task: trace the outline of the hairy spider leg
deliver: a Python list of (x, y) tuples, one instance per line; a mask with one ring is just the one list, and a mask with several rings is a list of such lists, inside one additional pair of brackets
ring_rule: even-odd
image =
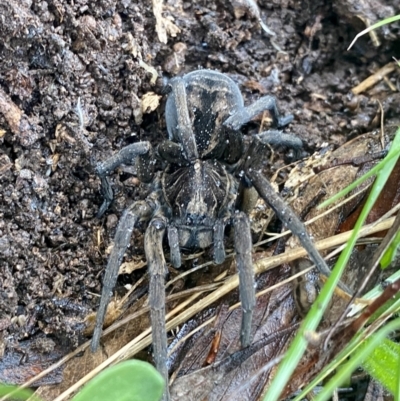
[(250, 222), (248, 216), (243, 212), (238, 212), (233, 215), (234, 237), (234, 246), (236, 254), (236, 260), (239, 277), (239, 288), (242, 310), (242, 316), (241, 331), (240, 335), (242, 347), (248, 347), (251, 343), (251, 327), (253, 312), (256, 303), (255, 290), (255, 281), (252, 260), (252, 246)]
[(182, 267), (181, 266), (181, 254), (179, 244), (179, 240), (178, 229), (174, 226), (169, 226), (168, 229), (168, 240), (170, 251), (170, 256), (171, 264), (176, 268)]
[(216, 264), (220, 264), (224, 262), (226, 256), (224, 244), (224, 239), (225, 235), (224, 235), (226, 223), (227, 222), (223, 219), (218, 219), (213, 228), (214, 232), (213, 238), (214, 252), (214, 260)]
[(281, 116), (278, 109), (275, 97), (270, 95), (261, 98), (252, 104), (242, 109), (235, 113), (227, 119), (224, 123), (225, 126), (233, 130), (238, 130), (245, 124), (252, 120), (256, 116), (266, 110), (270, 111), (273, 121), (273, 126), (278, 128), (283, 127), (287, 125), (292, 121), (294, 117), (290, 114), (285, 116)]
[[(287, 227), (294, 235), (298, 237), (300, 242), (305, 249), (318, 270), (328, 278), (331, 272), (325, 261), (317, 250), (304, 225), (293, 211), (276, 192), (267, 179), (263, 176), (257, 163), (257, 156), (252, 160), (251, 154), (257, 155), (264, 152), (262, 148), (266, 146), (261, 143), (258, 138), (254, 138), (249, 150), (250, 157), (245, 165), (245, 173), (256, 189), (258, 193), (266, 203), (272, 208), (276, 215)], [(351, 290), (345, 285), (339, 281), (338, 286), (343, 290), (351, 294)]]
[(102, 293), (99, 307), (96, 318), (96, 322), (91, 344), (92, 353), (96, 351), (99, 345), (101, 335), (106, 311), (116, 283), (119, 269), (124, 254), (129, 244), (133, 229), (138, 220), (149, 219), (153, 211), (149, 204), (145, 201), (137, 201), (130, 206), (123, 214), (118, 225), (114, 240), (114, 244), (107, 265), (103, 281)]
[(275, 149), (280, 148), (285, 148), (292, 149), (294, 153), (295, 160), (298, 160), (301, 156), (303, 146), (303, 142), (298, 138), (290, 134), (286, 134), (279, 130), (267, 130), (253, 136), (260, 140), (263, 144), (267, 144), (271, 146), (271, 147)]
[(167, 219), (162, 216), (156, 216), (150, 222), (145, 234), (145, 251), (148, 267), (150, 281), (149, 286), (149, 300), (151, 321), (152, 335), (153, 355), (155, 364), (158, 371), (163, 377), (165, 381), (165, 387), (163, 400), (169, 400), (167, 359), (167, 336), (165, 322), (165, 278), (168, 272), (162, 247), (162, 243), (167, 224)]
[(109, 158), (105, 161), (100, 163), (96, 166), (96, 172), (100, 179), (101, 183), (100, 191), (104, 199), (103, 203), (100, 208), (96, 218), (100, 218), (108, 208), (112, 202), (113, 198), (113, 191), (107, 175), (109, 174), (122, 164), (131, 164), (139, 156), (149, 154), (152, 148), (150, 143), (146, 141), (142, 142), (138, 142), (127, 146), (123, 148), (116, 154)]

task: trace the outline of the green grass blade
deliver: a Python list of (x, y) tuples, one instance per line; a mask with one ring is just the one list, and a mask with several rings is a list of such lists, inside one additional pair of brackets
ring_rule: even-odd
[(360, 230), (373, 206), (381, 192), (395, 165), (400, 155), (400, 129), (399, 129), (388, 154), (382, 162), (378, 164), (379, 168), (376, 172), (377, 176), (371, 190), (370, 194), (356, 223), (352, 234), (345, 249), (341, 254), (331, 274), (301, 326), (278, 369), (276, 374), (267, 392), (264, 397), (263, 401), (276, 401), (285, 387), (306, 349), (307, 345), (304, 335), (305, 331), (315, 331), (332, 296), (335, 288), (347, 264), (358, 236)]
[(380, 173), (382, 169), (386, 166), (388, 162), (399, 157), (400, 149), (400, 129), (397, 131), (391, 147), (386, 157), (380, 162), (365, 174), (361, 177), (329, 199), (318, 205), (318, 209), (322, 209), (336, 201), (346, 195), (354, 189), (363, 182), (371, 177)]
[(373, 30), (385, 25), (389, 24), (398, 20), (400, 20), (400, 15), (395, 15), (397, 16), (390, 17), (381, 21), (378, 22), (358, 33), (349, 46), (347, 50), (350, 50), (351, 48), (358, 39), (359, 38), (365, 34), (368, 33)]
[[(347, 365), (346, 360), (352, 355), (358, 352), (358, 348), (362, 346), (365, 336), (364, 332), (359, 332), (354, 338), (350, 340), (348, 345), (341, 351), (338, 354), (329, 364), (322, 369), (322, 370), (296, 397), (293, 401), (302, 401), (305, 397), (311, 390), (328, 377), (332, 375), (332, 373), (339, 369), (346, 369), (342, 373), (344, 377), (349, 377), (354, 369), (351, 368), (351, 365)], [(395, 304), (389, 305), (386, 311), (386, 314), (391, 315), (399, 311), (400, 309), (400, 300), (398, 299)]]

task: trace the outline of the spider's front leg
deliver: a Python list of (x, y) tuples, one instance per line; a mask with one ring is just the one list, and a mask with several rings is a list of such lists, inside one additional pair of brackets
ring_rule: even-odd
[(99, 308), (97, 314), (95, 327), (91, 344), (91, 348), (94, 353), (97, 350), (99, 343), (106, 311), (114, 288), (116, 283), (119, 269), (123, 256), (130, 242), (131, 234), (136, 223), (140, 220), (148, 220), (153, 212), (153, 208), (145, 201), (139, 201), (132, 204), (123, 214), (118, 225), (114, 241), (114, 245), (111, 252), (104, 275), (102, 293)]
[(101, 183), (101, 187), (100, 191), (104, 199), (103, 203), (100, 208), (97, 217), (100, 218), (108, 208), (112, 202), (113, 198), (113, 193), (111, 185), (107, 176), (118, 167), (122, 164), (133, 164), (136, 160), (137, 157), (139, 157), (138, 173), (139, 179), (145, 182), (151, 181), (153, 174), (150, 161), (152, 147), (149, 142), (138, 142), (122, 148), (119, 152), (103, 162), (99, 163), (96, 167), (96, 172), (100, 179)]
[(163, 401), (169, 401), (167, 358), (167, 336), (165, 324), (165, 278), (168, 271), (166, 264), (162, 247), (162, 243), (167, 224), (167, 219), (162, 216), (156, 216), (150, 222), (145, 234), (145, 252), (148, 265), (150, 281), (149, 290), (149, 300), (152, 331), (152, 337), (154, 361), (157, 369), (166, 381)]
[(239, 275), (239, 290), (242, 308), (242, 318), (240, 338), (241, 338), (241, 344), (243, 348), (249, 346), (251, 342), (251, 327), (253, 311), (256, 303), (255, 290), (255, 285), (254, 272), (252, 262), (252, 243), (250, 223), (248, 218), (244, 212), (238, 212), (233, 216), (234, 236), (234, 244), (236, 255), (236, 262)]

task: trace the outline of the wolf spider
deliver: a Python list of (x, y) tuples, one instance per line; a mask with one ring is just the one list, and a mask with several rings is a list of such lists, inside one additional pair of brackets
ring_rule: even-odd
[[(320, 272), (328, 276), (330, 271), (297, 216), (275, 191), (262, 172), (263, 161), (268, 159), (272, 147), (283, 147), (299, 151), (302, 147), (302, 140), (275, 129), (251, 136), (249, 146), (245, 145), (241, 127), (263, 111), (268, 110), (272, 117), (274, 129), (284, 127), (292, 121), (293, 115), (280, 116), (274, 96), (264, 96), (246, 108), (239, 87), (225, 74), (208, 70), (198, 70), (168, 81), (169, 94), (164, 111), (169, 139), (160, 143), (154, 152), (149, 142), (138, 142), (125, 147), (112, 157), (97, 166), (104, 202), (100, 208), (98, 216), (102, 216), (114, 198), (108, 176), (118, 165), (137, 163), (137, 175), (142, 182), (151, 183), (152, 191), (146, 199), (136, 201), (124, 211), (115, 234), (114, 245), (105, 271), (102, 293), (92, 343), (93, 352), (98, 347), (106, 310), (117, 279), (118, 270), (135, 225), (140, 221), (147, 223), (144, 246), (150, 277), (149, 298), (155, 366), (167, 381), (167, 338), (165, 326), (165, 295), (164, 282), (167, 272), (163, 249), (163, 241), (166, 231), (169, 245), (171, 263), (176, 268), (181, 267), (181, 249), (203, 249), (212, 245), (214, 262), (220, 265), (225, 259), (224, 238), (226, 225), (233, 228), (234, 246), (240, 283), (239, 288), (242, 307), (242, 319), (240, 337), (242, 346), (246, 348), (251, 342), (251, 329), (252, 315), (255, 304), (255, 282), (252, 264), (252, 241), (248, 214), (259, 196), (273, 209), (279, 219), (297, 236)], [(167, 165), (164, 171), (153, 172), (155, 157)], [(169, 399), (167, 387), (163, 399)]]

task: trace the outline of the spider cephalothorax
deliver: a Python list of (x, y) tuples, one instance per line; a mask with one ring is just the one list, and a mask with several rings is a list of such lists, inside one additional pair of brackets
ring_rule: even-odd
[[(116, 282), (119, 266), (130, 239), (135, 224), (140, 220), (148, 223), (145, 235), (145, 251), (150, 275), (149, 300), (151, 312), (154, 357), (156, 366), (167, 381), (167, 339), (165, 327), (165, 299), (164, 280), (167, 270), (163, 250), (163, 238), (167, 233), (171, 262), (176, 268), (181, 266), (181, 250), (185, 248), (205, 248), (213, 245), (215, 263), (221, 263), (225, 260), (224, 238), (225, 226), (230, 225), (233, 229), (234, 245), (239, 273), (240, 293), (243, 315), (240, 335), (242, 346), (248, 346), (251, 341), (251, 324), (253, 309), (255, 305), (255, 287), (251, 256), (252, 248), (250, 225), (248, 215), (258, 195), (274, 210), (276, 214), (300, 240), (313, 262), (322, 273), (329, 276), (329, 269), (315, 248), (303, 225), (292, 211), (274, 191), (267, 179), (262, 174), (263, 160), (269, 157), (270, 147), (285, 147), (298, 151), (303, 143), (297, 138), (275, 129), (263, 132), (250, 138), (249, 145), (245, 146), (240, 128), (261, 112), (269, 110), (272, 116), (274, 128), (280, 128), (292, 121), (293, 116), (280, 117), (274, 96), (265, 96), (246, 108), (239, 88), (230, 78), (218, 72), (207, 70), (198, 70), (170, 81), (165, 116), (169, 139), (160, 143), (154, 153), (149, 142), (139, 142), (123, 148), (114, 156), (97, 166), (97, 172), (100, 178), (104, 202), (99, 211), (100, 217), (112, 202), (113, 194), (107, 175), (120, 165), (137, 162), (138, 177), (152, 186), (152, 191), (146, 199), (134, 202), (123, 214), (117, 229), (113, 248), (106, 268), (102, 293), (91, 349), (95, 351), (99, 343), (105, 312)], [(152, 172), (154, 157), (159, 158), (166, 166), (164, 171)], [(163, 399), (169, 399), (168, 388)]]

